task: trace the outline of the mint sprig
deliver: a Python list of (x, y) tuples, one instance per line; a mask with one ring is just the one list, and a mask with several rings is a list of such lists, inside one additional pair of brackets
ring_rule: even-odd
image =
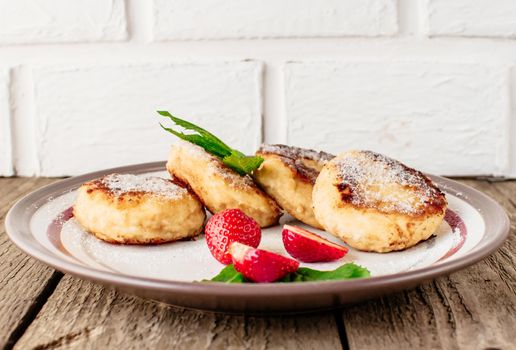
[(224, 164), (241, 175), (250, 174), (262, 164), (264, 159), (257, 156), (247, 156), (241, 152), (230, 147), (217, 137), (206, 130), (192, 123), (174, 116), (167, 111), (156, 111), (161, 115), (170, 119), (178, 126), (182, 127), (183, 129), (193, 131), (193, 133), (187, 134), (181, 131), (177, 131), (171, 128), (167, 128), (160, 123), (160, 125), (163, 129), (184, 140), (195, 144), (203, 148), (209, 153), (221, 159)]
[[(302, 267), (277, 282), (287, 283), (298, 282), (321, 281), (341, 280), (370, 277), (370, 272), (365, 268), (354, 263), (347, 263), (333, 270), (327, 271), (323, 271)], [(249, 281), (230, 264), (221, 270), (220, 273), (207, 282), (212, 281), (228, 283), (253, 283)]]
[(212, 281), (218, 282), (233, 283), (242, 283), (247, 282), (243, 275), (237, 271), (236, 270), (232, 264), (229, 264), (220, 271), (219, 274), (214, 277), (210, 280), (203, 280), (207, 282)]
[(339, 280), (370, 277), (370, 272), (365, 268), (353, 263), (347, 263), (334, 270), (328, 271), (323, 271), (302, 267), (293, 273), (288, 275), (283, 279), (279, 281), (283, 282), (299, 282), (316, 281)]

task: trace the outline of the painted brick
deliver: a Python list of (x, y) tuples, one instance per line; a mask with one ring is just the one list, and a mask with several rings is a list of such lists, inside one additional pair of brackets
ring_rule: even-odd
[(0, 176), (9, 176), (13, 175), (12, 158), (11, 133), (10, 122), (9, 95), (9, 69), (0, 69)]
[(511, 104), (510, 111), (511, 109), (511, 116), (509, 133), (510, 137), (510, 152), (509, 157), (510, 169), (510, 173), (503, 174), (516, 180), (516, 61), (511, 70), (511, 92), (510, 96)]
[(33, 0), (0, 0), (0, 43), (41, 43), (121, 40), (127, 38), (124, 4), (124, 0), (91, 0), (87, 1), (73, 0), (45, 0), (41, 1)]
[(249, 1), (229, 0), (154, 0), (154, 32), (156, 40), (179, 39), (233, 38), (292, 37), (360, 36), (377, 36), (392, 35), (397, 32), (396, 0), (253, 0)]
[(512, 0), (499, 0), (495, 1), (489, 0), (428, 0), (427, 4), (428, 18), (428, 26), (429, 34), (433, 36), (501, 37), (516, 37), (516, 1)]
[(508, 122), (507, 79), (505, 70), (473, 64), (406, 63), (370, 62), (357, 63), (345, 62), (316, 62), (312, 63), (290, 63), (285, 66), (286, 111), (288, 122), (288, 139), (292, 144), (330, 151), (336, 153), (349, 149), (369, 149), (389, 155), (419, 169), (437, 174), (452, 175), (499, 174), (507, 171), (508, 147)]
[(201, 63), (141, 63), (137, 64), (81, 67), (39, 67), (34, 69), (37, 140), (41, 174), (51, 176), (76, 174), (126, 164), (166, 160), (170, 146), (177, 138), (159, 128), (158, 122), (169, 123), (157, 114), (155, 110), (168, 110), (173, 114), (187, 119), (204, 127), (218, 135), (229, 144), (246, 152), (254, 152), (261, 139), (261, 86), (262, 64), (258, 62), (245, 61), (241, 62)]

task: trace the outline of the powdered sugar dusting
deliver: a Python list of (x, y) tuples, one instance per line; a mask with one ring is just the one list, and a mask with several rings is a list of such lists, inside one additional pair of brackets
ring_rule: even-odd
[(173, 147), (181, 147), (187, 157), (194, 157), (201, 160), (206, 163), (209, 171), (220, 176), (230, 185), (237, 188), (252, 188), (256, 187), (252, 179), (249, 175), (241, 175), (225, 165), (219, 158), (209, 153), (201, 147), (190, 142), (181, 140)]
[(182, 140), (178, 140), (176, 144), (172, 147), (180, 147), (187, 152), (188, 156), (198, 158), (205, 160), (211, 160), (209, 159), (216, 157), (209, 153), (204, 150), (204, 148), (190, 142)]
[(130, 174), (111, 174), (100, 179), (100, 182), (115, 195), (118, 196), (131, 192), (146, 193), (153, 194), (171, 199), (179, 198), (187, 193), (186, 189), (181, 187), (166, 179), (155, 177), (134, 175)]
[(278, 144), (262, 144), (258, 152), (265, 153), (270, 153), (280, 155), (289, 158), (293, 159), (302, 158), (324, 163), (334, 158), (334, 155), (325, 152), (291, 146), (289, 146)]
[(444, 194), (423, 174), (395, 160), (371, 151), (349, 151), (339, 156), (335, 163), (339, 179), (337, 186), (341, 194), (343, 200), (358, 206), (375, 208), (383, 212), (398, 212), (408, 214), (419, 214), (430, 207), (441, 211), (446, 205)]
[(257, 153), (263, 155), (272, 154), (280, 157), (283, 163), (287, 165), (299, 175), (303, 178), (314, 184), (316, 179), (324, 165), (336, 156), (325, 152), (320, 152), (309, 149), (305, 149), (296, 147), (279, 144), (269, 145), (271, 144), (262, 144)]
[(210, 170), (222, 177), (228, 184), (236, 188), (252, 188), (256, 187), (252, 179), (249, 175), (240, 175), (231, 169), (224, 165), (220, 160), (216, 162), (211, 162), (209, 165)]

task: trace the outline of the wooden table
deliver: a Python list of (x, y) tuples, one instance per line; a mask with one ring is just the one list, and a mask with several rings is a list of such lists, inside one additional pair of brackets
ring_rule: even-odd
[(0, 181), (0, 347), (20, 349), (162, 349), (238, 349), (242, 348), (263, 349), (409, 349), (430, 348), (457, 349), (516, 349), (516, 181), (498, 182), (467, 180), (461, 181), (492, 196), (502, 204), (511, 217), (512, 229), (509, 240), (494, 255), (467, 269), (422, 285), (418, 288), (331, 312), (293, 316), (259, 317), (243, 315), (234, 316), (186, 310), (141, 299), (60, 273), (27, 256), (10, 243), (6, 235), (3, 222), (8, 208), (21, 196), (41, 186), (57, 180), (44, 178), (6, 178)]

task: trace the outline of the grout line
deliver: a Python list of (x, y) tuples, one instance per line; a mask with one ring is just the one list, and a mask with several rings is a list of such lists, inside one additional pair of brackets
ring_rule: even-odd
[(342, 350), (348, 350), (350, 349), (348, 340), (347, 338), (345, 326), (343, 318), (342, 309), (338, 309), (334, 310), (333, 315), (334, 313), (334, 318), (336, 323), (340, 341), (342, 346)]
[(15, 163), (17, 158), (16, 151), (16, 143), (15, 141), (16, 137), (16, 133), (15, 129), (16, 121), (15, 117), (16, 111), (15, 107), (16, 103), (16, 83), (15, 85), (16, 77), (15, 69), (14, 67), (9, 70), (9, 86), (8, 84), (9, 105), (8, 124), (9, 128), (10, 156), (11, 170), (12, 176), (18, 176), (18, 172)]
[(515, 84), (516, 80), (516, 66), (512, 66), (509, 70), (508, 93), (509, 104), (508, 119), (509, 126), (508, 131), (508, 139), (507, 141), (509, 149), (508, 156), (508, 169), (505, 174), (506, 175), (512, 177), (516, 177), (516, 88)]
[(413, 36), (418, 37), (422, 36), (421, 23), (422, 19), (422, 15), (421, 6), (422, 8), (421, 0), (397, 0), (397, 10), (398, 32), (398, 36), (402, 37)]
[[(0, 138), (4, 138), (0, 143), (0, 176), (16, 176), (13, 161), (13, 149), (12, 145), (13, 135), (13, 117), (11, 109), (12, 101), (11, 85), (13, 80), (12, 73), (12, 69), (8, 68), (6, 72), (7, 77), (6, 86), (8, 99), (7, 100), (7, 105), (4, 110), (2, 104), (0, 114), (5, 114), (5, 118), (0, 115)], [(4, 72), (0, 72), (3, 76)]]
[(284, 106), (284, 97), (283, 66), (283, 62), (279, 61), (265, 62), (263, 89), (264, 121), (263, 130), (263, 142), (268, 143), (287, 143), (287, 124)]
[(258, 91), (259, 89), (260, 113), (260, 118), (261, 124), (259, 141), (258, 145), (255, 145), (255, 149), (261, 146), (261, 144), (265, 143), (266, 132), (265, 127), (266, 129), (266, 100), (265, 95), (266, 91), (265, 84), (267, 78), (266, 73), (267, 75), (267, 65), (265, 62), (261, 62), (261, 69), (259, 79), (259, 86)]
[(431, 40), (432, 36), (430, 33), (430, 17), (431, 13), (429, 0), (418, 0), (418, 13), (417, 13), (419, 20), (419, 28), (420, 38), (423, 38)]
[(505, 175), (511, 176), (514, 169), (511, 169), (513, 153), (511, 149), (512, 140), (511, 139), (513, 123), (512, 122), (513, 115), (512, 114), (512, 105), (514, 101), (511, 101), (511, 82), (512, 74), (511, 67), (500, 67), (500, 75), (502, 80), (500, 83), (500, 98), (502, 100), (505, 107), (503, 113), (500, 113), (500, 118), (503, 119), (504, 129), (500, 131), (501, 135), (497, 141), (500, 142), (496, 145), (495, 152), (495, 156), (493, 160), (495, 169), (492, 173), (493, 177), (499, 177)]
[(146, 43), (151, 42), (153, 37), (152, 29), (153, 17), (153, 5), (152, 1), (132, 0), (125, 0), (125, 6), (127, 22), (127, 29), (129, 38), (131, 42)]
[(287, 81), (287, 62), (282, 62), (281, 68), (280, 81), (280, 90), (278, 95), (279, 101), (278, 106), (281, 110), (283, 117), (282, 131), (283, 139), (282, 138), (283, 143), (288, 145), (290, 144), (289, 133), (289, 119), (287, 113), (287, 89), (286, 85)]
[(30, 68), (26, 66), (17, 66), (11, 69), (10, 97), (11, 125), (12, 159), (14, 171), (17, 175), (24, 176), (28, 176), (39, 175), (40, 169), (38, 159), (36, 142), (37, 138), (34, 105), (34, 94), (32, 72)]
[[(152, 34), (152, 24), (145, 25), (144, 21), (129, 20), (131, 39), (125, 42), (107, 42), (64, 44), (49, 44), (18, 46), (0, 46), (0, 55), (3, 63), (10, 64), (75, 62), (109, 62), (129, 61), (136, 59), (149, 59), (198, 58), (206, 60), (213, 58), (250, 58), (256, 60), (267, 60), (271, 63), (292, 60), (309, 60), (313, 59), (329, 61), (342, 59), (350, 61), (366, 59), (403, 61), (415, 59), (432, 62), (443, 60), (448, 62), (467, 63), (476, 63), (513, 64), (516, 56), (516, 46), (508, 40), (503, 41), (491, 40), (470, 40), (463, 38), (450, 38), (444, 37), (429, 39), (424, 36), (413, 36), (401, 34), (395, 38), (332, 38), (283, 39), (279, 40), (266, 39), (254, 40), (247, 39), (221, 40), (196, 40), (186, 41), (148, 42)], [(405, 32), (414, 27), (405, 25), (400, 16), (400, 25)], [(96, 55), (90, 55), (93, 49)], [(141, 49), (144, 42), (146, 49)]]
[(50, 296), (52, 295), (63, 276), (62, 272), (54, 271), (51, 277), (50, 277), (40, 293), (34, 300), (21, 320), (14, 330), (10, 334), (4, 347), (4, 350), (8, 350), (12, 349), (32, 323), (35, 319), (43, 307)]

